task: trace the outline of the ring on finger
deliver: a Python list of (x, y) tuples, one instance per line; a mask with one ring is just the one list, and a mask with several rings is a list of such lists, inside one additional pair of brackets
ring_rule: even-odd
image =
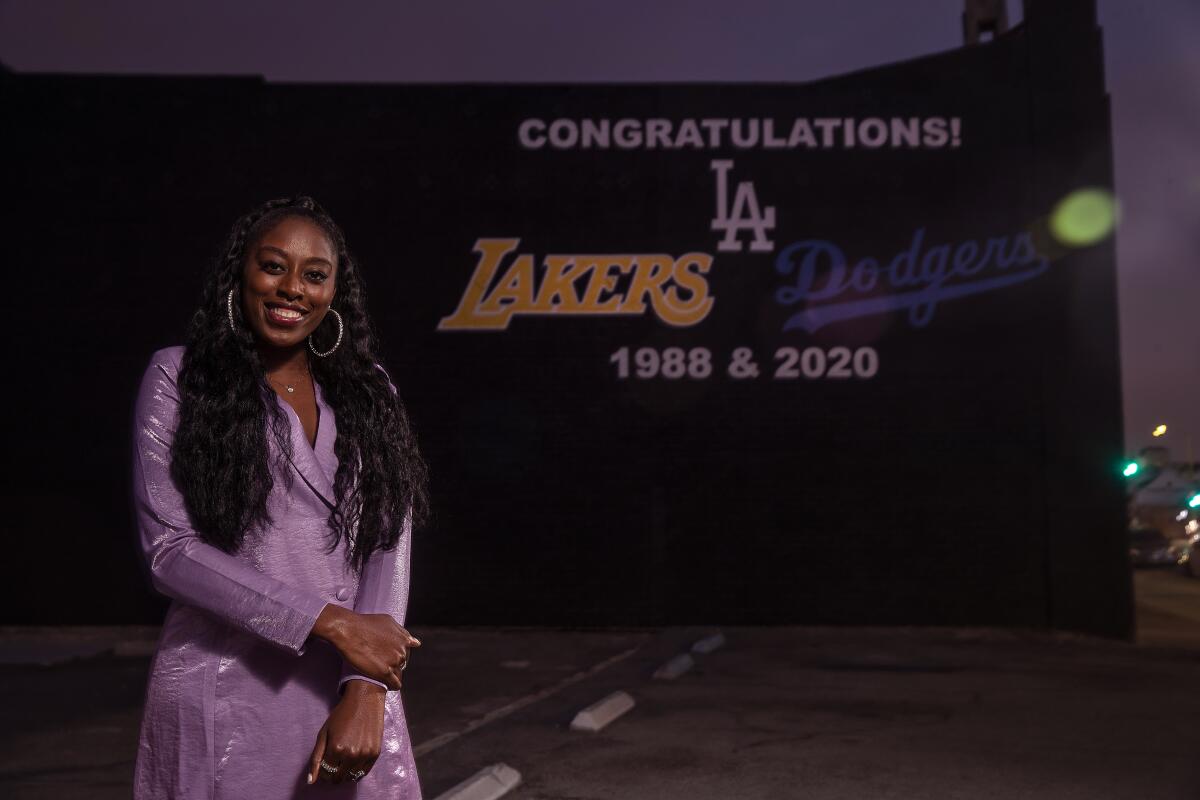
[(366, 775), (366, 771), (362, 770), (355, 770), (348, 773), (351, 779), (356, 782), (358, 781)]
[(323, 759), (321, 759), (320, 764), (320, 768), (331, 774), (336, 774), (340, 769), (329, 764)]

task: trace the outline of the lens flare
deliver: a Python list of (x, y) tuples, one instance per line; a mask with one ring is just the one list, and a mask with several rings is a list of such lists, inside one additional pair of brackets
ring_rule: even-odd
[(1116, 201), (1111, 192), (1101, 188), (1083, 188), (1070, 193), (1056, 205), (1050, 216), (1050, 229), (1057, 241), (1069, 246), (1084, 246), (1097, 243), (1111, 234), (1116, 224), (1118, 212)]

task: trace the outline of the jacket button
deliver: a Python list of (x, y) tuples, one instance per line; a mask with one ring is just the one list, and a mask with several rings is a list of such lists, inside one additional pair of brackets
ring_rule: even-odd
[(350, 589), (347, 587), (342, 587), (337, 590), (335, 597), (339, 601), (345, 601), (349, 599), (350, 595)]

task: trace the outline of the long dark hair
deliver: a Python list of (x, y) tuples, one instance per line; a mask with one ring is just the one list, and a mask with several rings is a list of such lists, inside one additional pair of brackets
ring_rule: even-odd
[[(261, 234), (286, 217), (297, 216), (313, 221), (325, 231), (337, 252), (335, 308), (341, 315), (345, 330), (341, 345), (327, 358), (311, 358), (312, 370), (337, 418), (336, 454), (339, 462), (334, 483), (336, 502), (330, 514), (330, 553), (344, 540), (347, 561), (359, 570), (373, 551), (395, 547), (405, 515), (411, 510), (415, 527), (428, 518), (427, 471), (404, 405), (380, 369), (361, 274), (346, 246), (342, 232), (325, 211), (308, 196), (271, 200), (238, 219), (209, 273), (188, 329), (186, 350), (179, 373), (180, 408), (172, 450), (171, 470), (201, 539), (229, 553), (238, 551), (249, 528), (271, 523), (266, 501), (273, 485), (266, 435), (269, 428), (279, 446), (281, 468), (292, 454), (288, 418), (278, 402), (267, 402), (274, 390), (269, 387), (253, 336), (243, 321), (235, 334), (227, 322), (226, 296), (232, 288), (239, 297), (246, 253)], [(332, 317), (313, 334), (313, 346), (323, 353), (333, 346), (337, 331)], [(234, 302), (235, 319), (241, 320), (241, 302)], [(284, 468), (289, 488), (295, 478)]]

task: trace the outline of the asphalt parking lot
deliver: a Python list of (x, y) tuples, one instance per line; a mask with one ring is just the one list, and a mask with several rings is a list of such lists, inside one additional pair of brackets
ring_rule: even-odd
[[(673, 681), (653, 680), (654, 670), (713, 630), (705, 628), (601, 630), (414, 628), (425, 644), (406, 675), (405, 700), (425, 795), (432, 799), (483, 767), (501, 762), (521, 773), (521, 783), (506, 797), (519, 798), (1143, 798), (1200, 798), (1200, 763), (1193, 738), (1200, 715), (1200, 582), (1166, 571), (1137, 573), (1140, 642), (1132, 644), (1075, 635), (981, 629), (877, 628), (725, 628), (725, 645), (707, 654), (693, 654), (694, 667)], [(59, 800), (127, 798), (153, 628), (8, 629), (0, 640), (3, 686), (0, 796)], [(636, 706), (597, 733), (569, 729), (576, 711), (619, 689), (634, 698)]]

